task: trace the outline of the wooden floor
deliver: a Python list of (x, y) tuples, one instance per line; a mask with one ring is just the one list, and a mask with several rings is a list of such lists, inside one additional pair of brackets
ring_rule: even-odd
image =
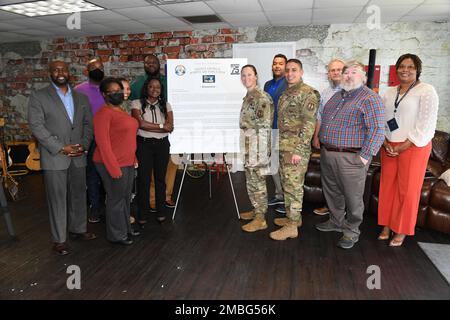
[[(269, 229), (252, 234), (242, 232), (240, 227), (243, 223), (238, 220), (227, 176), (213, 181), (213, 200), (208, 200), (208, 179), (195, 180), (187, 178), (182, 194), (180, 207), (174, 224), (169, 220), (161, 225), (152, 219), (131, 247), (113, 245), (106, 241), (104, 224), (89, 225), (90, 231), (98, 233), (99, 239), (86, 242), (68, 241), (73, 253), (63, 257), (57, 256), (50, 250), (51, 242), (42, 175), (34, 174), (22, 178), (21, 184), (28, 196), (24, 201), (9, 204), (19, 241), (9, 240), (2, 218), (0, 221), (0, 299), (239, 299), (251, 300), (267, 299), (450, 299), (450, 286), (418, 246), (416, 241), (444, 243), (450, 244), (450, 236), (426, 230), (419, 230), (415, 238), (408, 238), (402, 248), (388, 248), (387, 243), (375, 240), (379, 230), (374, 216), (365, 215), (360, 242), (350, 251), (335, 247), (340, 234), (318, 232), (313, 225), (326, 219), (312, 214), (312, 204), (305, 204), (304, 221), (299, 238), (280, 242), (272, 241), (267, 234), (277, 228), (271, 223), (276, 214), (272, 210), (268, 213)], [(81, 290), (68, 290), (66, 286), (67, 275), (66, 270), (69, 265), (78, 265), (81, 269)], [(250, 207), (246, 194), (243, 174), (232, 175), (241, 211)], [(369, 276), (366, 272), (369, 265), (378, 265), (381, 270), (381, 290), (369, 290), (365, 284)]]

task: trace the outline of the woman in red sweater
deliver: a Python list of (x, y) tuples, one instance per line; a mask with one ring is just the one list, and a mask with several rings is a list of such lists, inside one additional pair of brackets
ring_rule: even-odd
[(113, 78), (105, 78), (100, 85), (100, 91), (104, 97), (106, 103), (96, 114), (93, 119), (95, 139), (97, 146), (93, 158), (96, 168), (101, 177), (107, 195), (106, 206), (106, 217), (107, 239), (114, 243), (129, 245), (133, 243), (131, 236), (140, 234), (132, 230), (130, 222), (130, 205), (134, 174), (134, 167), (137, 162), (135, 154), (136, 150), (136, 135), (139, 123), (125, 111), (121, 106), (124, 100), (123, 86), (121, 82)]

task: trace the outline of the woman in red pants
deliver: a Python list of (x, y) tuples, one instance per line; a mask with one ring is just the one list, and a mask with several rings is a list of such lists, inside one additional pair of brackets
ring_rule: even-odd
[(414, 235), (422, 186), (425, 173), (432, 146), (431, 141), (435, 133), (438, 109), (438, 97), (434, 87), (419, 80), (422, 68), (422, 63), (419, 57), (413, 54), (404, 54), (397, 60), (396, 67), (397, 74), (400, 84), (396, 87), (390, 88), (385, 94), (383, 98), (386, 109), (386, 138), (381, 151), (381, 172), (378, 215), (378, 224), (384, 227), (378, 238), (380, 240), (389, 240), (391, 232), (395, 233), (390, 242), (390, 246), (401, 246), (407, 235)]

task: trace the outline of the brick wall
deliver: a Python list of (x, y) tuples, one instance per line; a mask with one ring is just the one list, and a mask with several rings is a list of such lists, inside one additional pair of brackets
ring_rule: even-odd
[(381, 29), (368, 31), (365, 25), (339, 25), (304, 27), (291, 27), (220, 29), (97, 36), (82, 38), (61, 38), (25, 43), (0, 44), (0, 115), (6, 118), (5, 135), (6, 140), (28, 140), (30, 136), (26, 119), (27, 101), (32, 90), (42, 88), (48, 84), (47, 66), (50, 59), (57, 57), (63, 58), (70, 62), (71, 83), (76, 84), (86, 80), (83, 71), (89, 58), (98, 56), (104, 61), (106, 75), (123, 76), (131, 79), (143, 73), (143, 59), (146, 54), (153, 53), (159, 57), (163, 68), (167, 58), (213, 58), (232, 57), (232, 43), (248, 42), (297, 41), (297, 57), (301, 59), (304, 65), (306, 81), (319, 89), (326, 85), (326, 63), (333, 57), (340, 57), (344, 59), (355, 58), (367, 63), (369, 48), (377, 48), (377, 64), (382, 64), (381, 94), (387, 87), (387, 72), (389, 64), (394, 64), (400, 54), (408, 52), (419, 54), (424, 63), (423, 80), (436, 86), (440, 99), (438, 129), (450, 132), (450, 119), (449, 60), (448, 55), (450, 23), (446, 23), (396, 23), (383, 25)]
[[(121, 76), (131, 79), (143, 73), (143, 66), (142, 62), (146, 54), (156, 54), (160, 60), (163, 69), (166, 59), (175, 58), (216, 58), (232, 56), (232, 43), (246, 41), (246, 35), (235, 29), (219, 29), (203, 31), (181, 31), (115, 35), (97, 36), (82, 38), (62, 38), (40, 41), (41, 52), (16, 54), (13, 49), (1, 56), (0, 71), (0, 115), (5, 118), (5, 140), (27, 140), (31, 138), (26, 119), (27, 98), (33, 90), (41, 88), (48, 84), (48, 62), (57, 57), (62, 58), (70, 63), (71, 84), (77, 84), (88, 79), (83, 73), (88, 61), (93, 57), (100, 57), (104, 63), (106, 75)], [(18, 48), (27, 44), (17, 43), (12, 48)]]

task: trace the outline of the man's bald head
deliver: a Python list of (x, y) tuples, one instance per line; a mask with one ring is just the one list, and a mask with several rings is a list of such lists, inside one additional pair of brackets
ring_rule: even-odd
[(69, 78), (69, 68), (67, 63), (61, 60), (54, 60), (49, 63), (49, 74), (52, 81), (55, 85), (59, 87), (63, 87), (67, 85)]
[(159, 60), (155, 55), (151, 54), (148, 54), (144, 59), (144, 68), (147, 75), (152, 76), (158, 76), (160, 71), (160, 64)]
[(90, 60), (89, 59), (87, 66), (87, 68), (88, 72), (93, 70), (98, 69), (103, 70), (104, 68), (102, 61), (98, 58), (94, 58)]
[(88, 61), (86, 72), (87, 71), (88, 76), (91, 83), (98, 84), (104, 79), (104, 67), (102, 62), (100, 58), (94, 58)]
[(53, 60), (49, 63), (48, 68), (49, 66), (49, 71), (53, 68), (55, 68), (57, 66), (65, 66), (68, 70), (68, 66), (66, 62), (62, 60), (58, 59), (54, 60)]

